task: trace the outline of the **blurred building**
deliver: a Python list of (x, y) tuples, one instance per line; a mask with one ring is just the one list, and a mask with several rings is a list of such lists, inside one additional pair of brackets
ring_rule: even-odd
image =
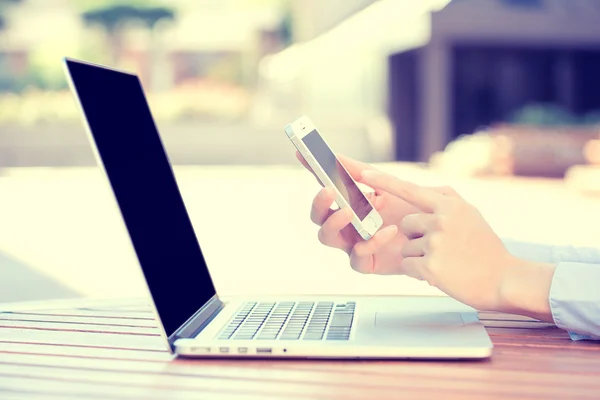
[(320, 127), (330, 127), (338, 131), (326, 134), (343, 135), (345, 131), (366, 134), (376, 160), (388, 160), (394, 158), (393, 132), (390, 125), (387, 110), (389, 87), (389, 70), (388, 59), (390, 55), (427, 45), (431, 35), (431, 12), (439, 9), (447, 4), (448, 0), (407, 1), (403, 0), (377, 0), (308, 42), (297, 43), (276, 54), (263, 59), (260, 66), (260, 91), (255, 105), (254, 116), (257, 121), (270, 121), (277, 118), (286, 121), (307, 113)]
[(454, 0), (445, 9), (431, 14), (431, 36), (426, 46), (395, 54), (390, 57), (389, 113), (396, 130), (396, 158), (408, 160), (426, 159), (433, 153), (443, 149), (448, 142), (463, 134), (469, 134), (484, 126), (509, 120), (517, 111), (530, 104), (554, 104), (576, 114), (583, 114), (600, 109), (600, 81), (597, 77), (600, 70), (600, 2), (591, 0)]
[[(577, 114), (600, 108), (600, 81), (595, 77), (600, 68), (600, 2), (593, 0), (477, 0), (431, 1), (378, 0), (309, 42), (291, 47), (265, 60), (261, 68), (264, 91), (273, 93), (274, 98), (295, 99), (271, 104), (270, 113), (309, 114), (317, 120), (337, 119), (364, 126), (367, 131), (378, 121), (370, 132), (383, 151), (386, 146), (393, 148), (391, 157), (401, 160), (426, 160), (458, 135), (472, 133), (479, 127), (508, 120), (519, 109), (531, 103), (551, 103), (560, 105)], [(386, 119), (391, 129), (388, 138), (385, 131)]]

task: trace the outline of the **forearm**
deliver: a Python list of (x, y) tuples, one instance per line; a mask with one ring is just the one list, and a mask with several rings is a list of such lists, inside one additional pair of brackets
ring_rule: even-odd
[(548, 322), (554, 322), (549, 299), (551, 287), (556, 266), (549, 263), (545, 263), (514, 258), (514, 262), (507, 269), (499, 289), (499, 296), (497, 311), (526, 316)]
[(512, 253), (512, 258), (499, 284), (497, 311), (518, 314), (553, 323), (568, 331), (573, 340), (588, 339), (600, 340), (600, 293), (597, 286), (600, 281), (600, 250), (592, 248), (578, 248), (570, 246), (559, 246), (530, 245), (514, 242), (506, 248)]

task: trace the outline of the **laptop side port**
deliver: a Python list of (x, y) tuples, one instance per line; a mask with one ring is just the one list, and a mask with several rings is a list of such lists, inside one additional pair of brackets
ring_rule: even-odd
[(197, 347), (195, 346), (190, 348), (191, 352), (197, 354), (206, 354), (211, 352), (211, 348), (209, 347)]
[(256, 351), (257, 354), (271, 354), (272, 352), (272, 348), (257, 348)]

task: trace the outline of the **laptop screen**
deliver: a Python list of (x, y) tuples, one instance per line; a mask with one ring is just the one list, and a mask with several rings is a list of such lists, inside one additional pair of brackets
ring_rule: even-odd
[[(171, 166), (162, 144), (138, 76), (68, 60), (67, 66), (86, 118), (98, 152), (108, 177), (165, 331), (169, 337), (205, 304), (216, 293), (173, 173)], [(98, 249), (102, 249), (103, 243), (97, 243)]]

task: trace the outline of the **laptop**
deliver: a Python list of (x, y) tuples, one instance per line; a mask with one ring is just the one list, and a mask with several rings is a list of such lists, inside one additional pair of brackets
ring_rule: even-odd
[[(216, 291), (181, 195), (169, 160), (156, 127), (138, 75), (72, 59), (65, 59), (65, 68), (72, 89), (80, 105), (91, 143), (99, 163), (104, 169), (139, 261), (166, 348), (179, 356), (208, 358), (213, 357), (253, 358), (258, 357), (348, 359), (364, 358), (425, 359), (476, 359), (490, 357), (493, 346), (475, 310), (448, 297), (406, 296), (303, 296), (247, 298), (230, 297), (221, 299)], [(252, 268), (252, 260), (248, 258), (248, 268)], [(286, 259), (281, 259), (281, 266), (285, 267)]]

